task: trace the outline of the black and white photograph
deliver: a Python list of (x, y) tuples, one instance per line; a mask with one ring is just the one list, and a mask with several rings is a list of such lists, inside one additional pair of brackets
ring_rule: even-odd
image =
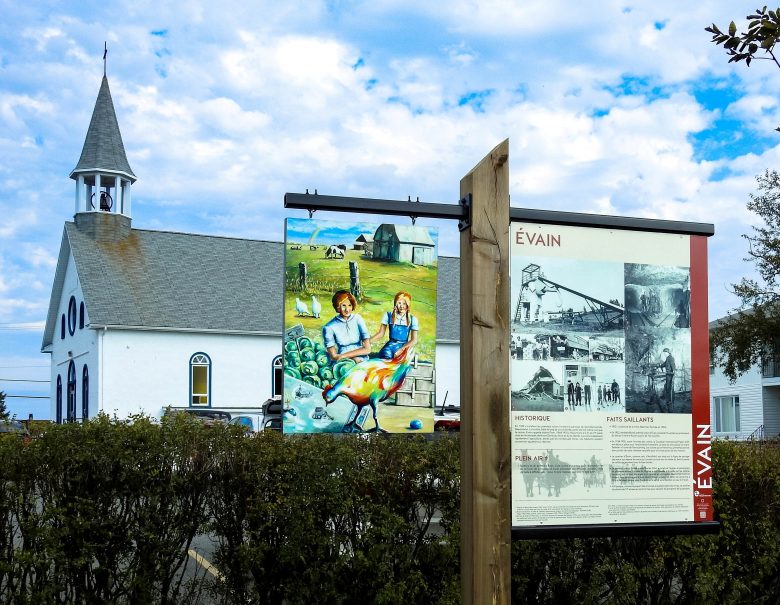
[(626, 377), (626, 411), (641, 413), (691, 413), (691, 386), (690, 331), (670, 328), (643, 331), (635, 330), (627, 332), (625, 373)]
[(624, 320), (624, 269), (621, 263), (598, 262), (556, 258), (523, 256), (512, 258), (512, 322), (515, 331), (548, 334), (610, 335), (617, 336), (622, 335)]
[(512, 359), (520, 361), (546, 361), (551, 359), (552, 353), (550, 345), (550, 337), (542, 334), (520, 333), (513, 333), (511, 338), (510, 351)]
[(516, 411), (532, 411), (555, 412), (564, 411), (564, 388), (560, 381), (563, 371), (562, 364), (553, 362), (541, 362), (537, 364), (526, 362), (512, 361), (511, 368), (511, 382), (512, 386), (511, 399), (511, 410)]
[(627, 330), (658, 328), (673, 328), (690, 329), (690, 271), (688, 267), (666, 266), (642, 264), (625, 264), (625, 318)]
[(510, 349), (512, 359), (523, 361), (548, 361), (580, 360), (585, 361), (589, 359), (589, 341), (585, 335), (577, 334), (549, 334), (513, 333), (511, 338)]
[(592, 364), (564, 364), (563, 383), (566, 395), (564, 411), (569, 412), (597, 412), (620, 413), (625, 411), (623, 394), (624, 386), (621, 382), (624, 374), (624, 365), (620, 363), (614, 363)]
[[(603, 469), (603, 464), (594, 458), (595, 464), (589, 466), (586, 459), (584, 466), (564, 460), (552, 449), (547, 449), (542, 456), (530, 455), (528, 450), (521, 450), (522, 461), (519, 465), (524, 487), (525, 497), (530, 498), (559, 498), (566, 489), (572, 486), (576, 491), (579, 474), (583, 474), (583, 484), (586, 488), (593, 487), (603, 487), (606, 483), (606, 479)], [(568, 451), (568, 457), (573, 454)]]
[(595, 336), (589, 339), (589, 361), (599, 362), (624, 361), (625, 339), (621, 337), (603, 336)]

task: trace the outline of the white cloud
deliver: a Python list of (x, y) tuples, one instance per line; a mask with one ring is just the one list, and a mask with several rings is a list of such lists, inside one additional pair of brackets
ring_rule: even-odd
[(9, 239), (18, 235), (26, 229), (36, 224), (38, 220), (38, 216), (33, 208), (24, 208), (20, 209), (8, 209), (2, 221), (0, 221), (0, 237)]
[[(684, 8), (668, 0), (634, 6), (612, 1), (580, 3), (458, 0), (448, 3), (379, 0), (344, 4), (323, 2), (189, 4), (129, 2), (86, 9), (29, 7), (26, 18), (8, 10), (0, 79), (0, 237), (0, 258), (5, 258), (2, 298), (17, 301), (2, 312), (16, 322), (33, 321), (29, 314), (46, 312), (35, 284), (50, 284), (63, 222), (72, 216), (72, 186), (66, 175), (77, 161), (102, 72), (100, 23), (109, 23), (109, 79), (130, 162), (140, 179), (134, 187), (134, 225), (281, 239), (283, 216), (302, 215), (282, 211), (282, 193), (318, 187), (321, 193), (457, 202), (459, 179), (498, 142), (509, 136), (513, 205), (714, 222), (720, 231), (711, 241), (712, 272), (720, 285), (739, 273), (742, 253), (738, 236), (752, 221), (744, 206), (755, 174), (780, 161), (778, 146), (726, 160), (700, 160), (693, 135), (711, 125), (718, 113), (701, 107), (692, 91), (730, 73), (723, 90), (736, 99), (724, 114), (744, 125), (743, 140), (780, 124), (778, 79), (768, 65), (730, 66), (702, 28), (737, 16), (729, 3), (708, 1)], [(441, 250), (452, 255), (459, 240), (452, 224), (442, 228)], [(727, 178), (711, 181), (726, 169)]]
[(54, 268), (57, 262), (56, 251), (46, 249), (41, 246), (28, 244), (23, 247), (23, 254), (33, 268)]
[(53, 105), (49, 101), (42, 99), (37, 99), (27, 95), (0, 93), (0, 117), (8, 129), (18, 130), (24, 123), (24, 116), (27, 114), (42, 114), (51, 113), (53, 109)]

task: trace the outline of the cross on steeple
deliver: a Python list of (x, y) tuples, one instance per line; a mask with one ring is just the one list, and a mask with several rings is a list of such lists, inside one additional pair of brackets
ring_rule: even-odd
[(104, 52), (103, 56), (104, 70), (104, 76), (106, 76), (106, 68), (107, 48), (107, 44), (105, 40), (104, 42)]

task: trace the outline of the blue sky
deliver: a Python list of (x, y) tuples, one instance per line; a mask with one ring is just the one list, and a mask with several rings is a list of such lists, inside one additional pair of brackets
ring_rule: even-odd
[[(104, 39), (108, 44), (108, 76), (129, 160), (139, 179), (133, 190), (133, 226), (282, 241), (285, 217), (305, 217), (305, 212), (283, 210), (283, 193), (317, 189), (325, 194), (456, 203), (460, 178), (500, 140), (510, 139), (510, 188), (513, 206), (710, 222), (717, 227), (710, 244), (710, 317), (722, 316), (737, 303), (728, 286), (746, 272), (744, 239), (753, 219), (744, 208), (758, 173), (779, 163), (780, 72), (767, 62), (733, 66), (702, 29), (714, 21), (722, 27), (757, 7), (749, 2), (704, 1), (683, 6), (676, 2), (454, 0), (445, 3), (414, 0), (246, 2), (14, 2), (0, 0), (0, 380), (0, 389), (15, 395), (47, 395), (48, 385), (7, 380), (48, 380), (47, 359), (39, 350), (64, 220), (72, 220), (74, 186), (68, 175), (77, 162), (100, 83)], [(456, 255), (459, 236), (455, 225), (427, 222), (439, 226), (439, 254)], [(9, 399), (13, 411), (43, 416), (43, 400)]]
[[(341, 220), (332, 221), (315, 218), (309, 219), (291, 218), (287, 223), (287, 241), (294, 243), (308, 243), (338, 245), (346, 245), (350, 247), (360, 235), (374, 235), (380, 223), (368, 223), (360, 221), (346, 221), (349, 215), (341, 213)], [(426, 226), (430, 237), (435, 246), (438, 237), (438, 231), (436, 227)], [(398, 224), (398, 219), (394, 217), (386, 217), (383, 223), (390, 222)], [(438, 252), (434, 247), (434, 256)]]

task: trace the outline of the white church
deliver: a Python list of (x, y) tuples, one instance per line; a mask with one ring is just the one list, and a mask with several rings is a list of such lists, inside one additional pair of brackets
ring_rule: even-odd
[[(72, 221), (65, 222), (41, 350), (51, 356), (51, 418), (58, 422), (87, 420), (102, 412), (123, 417), (139, 412), (159, 419), (165, 409), (210, 409), (231, 412), (260, 412), (266, 399), (281, 397), (282, 379), (283, 243), (186, 233), (135, 229), (132, 225), (132, 187), (137, 178), (127, 159), (106, 76), (104, 74), (79, 161), (69, 176), (75, 183), (75, 213)], [(440, 257), (438, 275), (436, 404), (459, 405), (459, 259)]]

